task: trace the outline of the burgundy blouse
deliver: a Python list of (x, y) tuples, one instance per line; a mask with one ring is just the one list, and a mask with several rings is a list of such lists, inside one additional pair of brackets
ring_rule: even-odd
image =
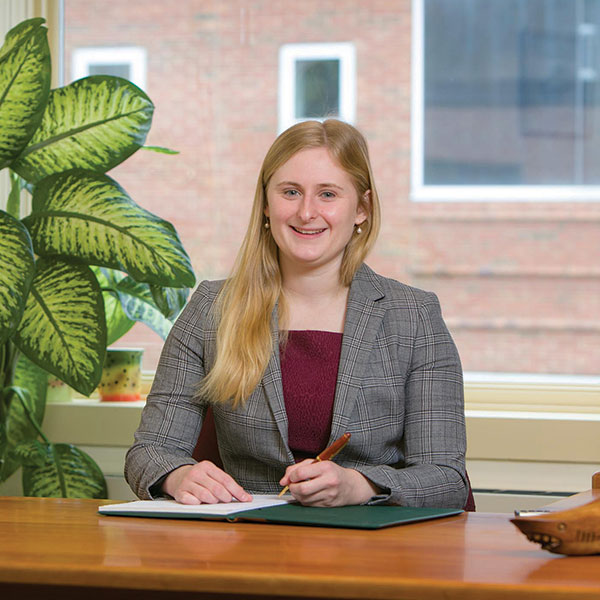
[(327, 446), (330, 434), (333, 406), (341, 348), (342, 333), (311, 330), (290, 330), (288, 334), (287, 344), (280, 346), (280, 359), (284, 398), (288, 421), (288, 442), (296, 461), (309, 457), (314, 457)]

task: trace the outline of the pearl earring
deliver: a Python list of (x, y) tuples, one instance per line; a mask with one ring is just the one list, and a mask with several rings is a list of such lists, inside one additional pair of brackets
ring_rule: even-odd
[(268, 230), (270, 229), (270, 224), (268, 220), (264, 223), (264, 227), (267, 231)]
[(359, 224), (356, 228), (356, 234), (359, 235), (362, 233), (362, 229), (360, 225)]

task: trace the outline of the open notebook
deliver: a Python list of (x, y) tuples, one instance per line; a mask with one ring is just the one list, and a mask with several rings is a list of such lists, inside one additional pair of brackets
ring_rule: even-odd
[(226, 504), (183, 505), (171, 500), (136, 501), (124, 503), (101, 505), (98, 510), (102, 515), (180, 519), (188, 519), (261, 522), (299, 525), (367, 529), (374, 529), (461, 514), (462, 509), (426, 508), (417, 508), (381, 505), (371, 506), (350, 506), (331, 508), (301, 506), (288, 495), (281, 498), (275, 495), (254, 495), (251, 502), (234, 502)]

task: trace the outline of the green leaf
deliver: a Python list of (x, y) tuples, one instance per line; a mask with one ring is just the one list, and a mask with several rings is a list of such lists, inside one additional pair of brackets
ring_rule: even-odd
[(9, 178), (11, 183), (11, 187), (6, 204), (6, 212), (16, 219), (20, 219), (21, 207), (21, 195), (22, 187), (21, 183), (25, 181), (13, 172), (14, 171), (9, 170)]
[(165, 154), (171, 155), (175, 155), (179, 154), (179, 151), (173, 150), (165, 147), (144, 145), (142, 148), (144, 150)]
[(43, 19), (31, 19), (18, 25), (7, 34), (5, 43), (0, 50), (0, 170), (10, 163), (24, 148), (40, 124), (49, 95), (51, 70), (46, 28), (42, 26)]
[(146, 284), (137, 282), (127, 277), (120, 281), (117, 287), (117, 291), (121, 304), (126, 315), (131, 319), (143, 323), (149, 327), (165, 340), (172, 326), (172, 322), (163, 315), (154, 302), (149, 286)]
[(106, 343), (107, 347), (111, 345), (129, 331), (136, 322), (128, 318), (123, 309), (120, 300), (116, 291), (116, 286), (119, 280), (125, 277), (123, 273), (109, 269), (95, 267), (91, 267), (97, 278), (102, 291), (103, 296), (107, 329), (107, 339)]
[(30, 360), (87, 396), (95, 389), (100, 380), (106, 345), (106, 327), (102, 295), (96, 278), (90, 269), (83, 265), (70, 264), (55, 258), (42, 258), (37, 261), (35, 275), (22, 320), (14, 337), (15, 344)]
[(170, 288), (150, 285), (150, 290), (155, 303), (164, 316), (173, 321), (179, 314), (186, 304), (189, 293), (189, 288)]
[(127, 333), (135, 325), (135, 321), (129, 318), (123, 309), (119, 297), (110, 292), (103, 292), (103, 296), (105, 308), (105, 312), (107, 321), (107, 347), (113, 344)]
[(25, 496), (47, 497), (84, 498), (94, 498), (99, 499), (107, 497), (107, 487), (103, 473), (91, 457), (81, 450), (70, 444), (43, 444), (39, 442), (35, 442), (20, 450), (23, 462), (23, 490)]
[(35, 251), (41, 256), (54, 255), (66, 257), (86, 263), (108, 267), (129, 273), (136, 280), (160, 285), (176, 287), (193, 287), (195, 280), (190, 261), (173, 226), (137, 205), (115, 181), (106, 175), (77, 170), (47, 177), (34, 188), (32, 213), (23, 220), (31, 234)]
[(24, 225), (4, 211), (0, 211), (0, 254), (2, 265), (0, 272), (0, 345), (9, 338), (19, 324), (34, 275), (34, 258), (31, 240), (28, 232)]
[[(0, 468), (0, 481), (6, 480), (20, 465), (20, 461), (15, 458), (14, 451), (20, 444), (37, 439), (38, 433), (27, 416), (22, 403), (14, 397), (9, 406), (6, 417), (7, 445), (5, 462)], [(43, 422), (46, 401), (47, 383), (48, 374), (34, 364), (21, 354), (18, 358), (12, 384), (24, 390), (33, 417), (39, 425)]]
[(48, 175), (75, 168), (79, 168), (100, 172), (106, 172), (122, 162), (143, 145), (151, 125), (154, 106), (146, 94), (129, 81), (114, 76), (96, 75), (78, 80), (65, 87), (52, 90), (39, 128), (19, 157), (11, 166), (18, 173), (28, 181), (36, 182)]
[[(8, 407), (2, 395), (2, 390), (0, 390), (0, 473), (3, 473), (8, 459), (8, 444), (7, 421), (7, 415)], [(5, 480), (5, 478), (0, 477), (0, 482)]]

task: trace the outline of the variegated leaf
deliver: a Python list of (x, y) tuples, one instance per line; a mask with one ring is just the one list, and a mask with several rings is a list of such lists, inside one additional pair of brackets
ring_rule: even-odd
[[(7, 422), (8, 407), (0, 390), (0, 473), (4, 472), (5, 468), (9, 469), (11, 467), (7, 464), (8, 458), (8, 445)], [(0, 482), (5, 480), (1, 477), (0, 477)]]
[(70, 444), (43, 444), (39, 442), (34, 442), (20, 450), (23, 464), (23, 491), (25, 496), (47, 497), (84, 498), (103, 499), (107, 497), (107, 487), (103, 473), (93, 459), (86, 453)]
[(5, 212), (0, 211), (0, 254), (2, 267), (0, 271), (0, 344), (7, 340), (16, 328), (21, 319), (25, 302), (34, 276), (34, 258), (31, 240), (28, 232), (23, 224)]
[[(5, 462), (0, 469), (0, 481), (4, 481), (21, 465), (14, 455), (14, 451), (17, 446), (25, 442), (35, 440), (38, 436), (38, 432), (31, 423), (25, 412), (23, 405), (16, 396), (13, 396), (7, 415), (7, 453)], [(13, 385), (26, 390), (30, 409), (35, 420), (39, 425), (43, 422), (46, 400), (48, 374), (21, 354), (18, 358), (13, 379)]]
[(90, 264), (104, 266), (126, 272), (138, 281), (173, 287), (193, 287), (195, 280), (189, 259), (172, 225), (138, 206), (114, 180), (105, 175), (77, 170), (48, 177), (35, 186), (32, 213), (23, 220), (31, 234), (35, 251), (41, 256), (54, 255), (66, 257)]
[(40, 258), (36, 264), (36, 273), (21, 322), (14, 337), (15, 344), (29, 359), (85, 395), (89, 395), (96, 387), (100, 379), (106, 344), (106, 328), (103, 302), (99, 286), (95, 276), (87, 266), (70, 264), (54, 258)]
[(31, 19), (18, 25), (7, 34), (5, 43), (0, 51), (0, 170), (16, 157), (30, 140), (41, 121), (50, 90), (50, 58), (46, 28), (42, 26), (43, 19)]
[(173, 321), (179, 314), (186, 304), (189, 293), (189, 288), (170, 288), (151, 285), (150, 290), (155, 303), (164, 316)]
[(92, 270), (95, 274), (101, 288), (104, 302), (107, 330), (107, 348), (128, 332), (136, 322), (129, 319), (123, 310), (116, 288), (117, 282), (125, 277), (123, 273), (109, 269), (92, 266)]
[(105, 172), (122, 162), (143, 145), (151, 125), (154, 106), (146, 94), (129, 81), (117, 77), (102, 75), (94, 75), (76, 81), (64, 87), (52, 90), (40, 125), (32, 139), (11, 167), (28, 181), (35, 183), (46, 176), (74, 168), (79, 168), (100, 172)]
[(172, 326), (172, 322), (163, 315), (156, 305), (154, 301), (148, 285), (136, 282), (127, 276), (117, 284), (117, 292), (124, 311), (129, 318), (143, 323), (149, 327), (162, 338), (166, 338)]

